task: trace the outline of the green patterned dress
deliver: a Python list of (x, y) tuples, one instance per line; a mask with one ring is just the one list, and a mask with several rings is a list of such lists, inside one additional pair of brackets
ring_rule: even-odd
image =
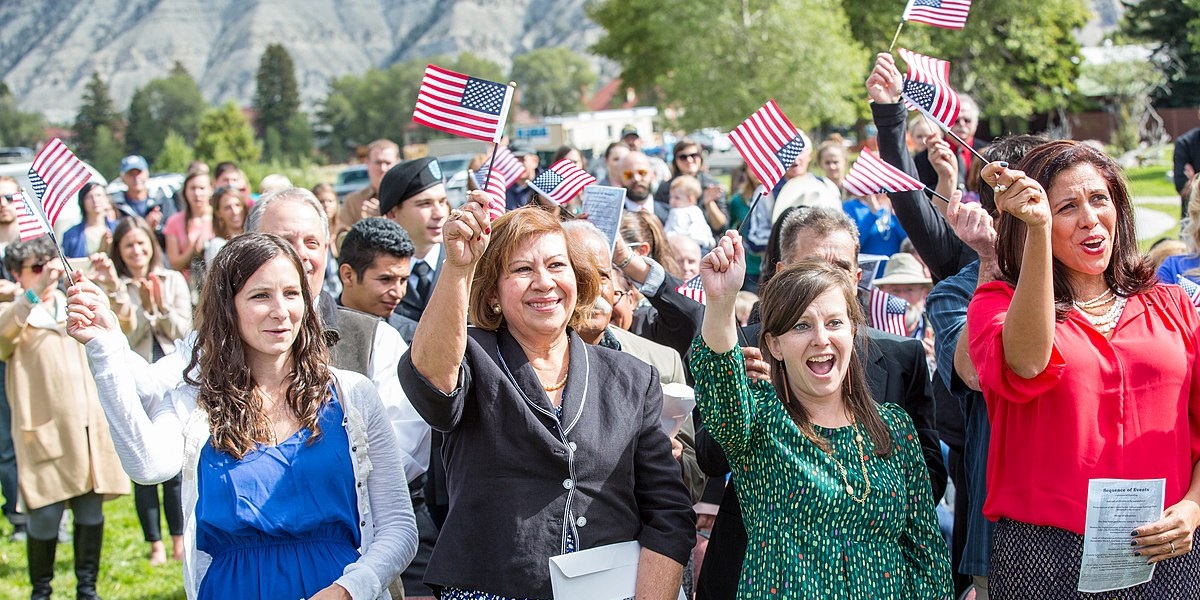
[[(694, 343), (691, 365), (695, 377), (697, 402), (711, 436), (725, 449), (744, 514), (748, 543), (738, 594), (739, 600), (772, 599), (811, 599), (898, 600), (943, 598), (952, 593), (948, 551), (939, 531), (922, 451), (910, 417), (895, 404), (878, 405), (884, 424), (894, 433), (898, 447), (886, 460), (872, 454), (873, 444), (863, 431), (871, 493), (861, 504), (847, 494), (842, 472), (830, 457), (805, 438), (776, 395), (770, 382), (748, 383), (741, 348), (717, 355), (699, 338)], [(865, 486), (851, 426), (833, 429), (814, 426), (816, 433), (830, 440), (856, 496), (861, 499)]]

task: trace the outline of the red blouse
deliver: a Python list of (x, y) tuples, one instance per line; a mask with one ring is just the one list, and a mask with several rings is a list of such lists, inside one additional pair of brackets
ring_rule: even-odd
[(1088, 483), (1091, 478), (1149, 479), (1166, 478), (1166, 507), (1179, 502), (1190, 487), (1193, 466), (1200, 457), (1200, 369), (1195, 369), (1200, 343), (1200, 318), (1180, 287), (1160, 284), (1148, 292), (1130, 298), (1109, 341), (1076, 310), (1055, 325), (1053, 348), (1048, 366), (1032, 380), (1014, 374), (1005, 361), (1001, 331), (1015, 290), (1004, 282), (992, 282), (979, 287), (969, 307), (970, 357), (976, 366), (992, 425), (987, 473), (988, 483), (984, 514), (993, 521), (1003, 517), (1035, 525), (1052, 526), (1083, 534)]

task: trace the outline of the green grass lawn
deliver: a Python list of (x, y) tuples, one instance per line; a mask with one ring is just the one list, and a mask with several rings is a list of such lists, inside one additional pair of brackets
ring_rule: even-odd
[(1178, 196), (1171, 179), (1168, 179), (1166, 174), (1170, 171), (1170, 167), (1164, 165), (1130, 168), (1125, 171), (1130, 181), (1130, 190), (1133, 196)]
[[(183, 589), (182, 562), (169, 561), (164, 566), (152, 567), (148, 564), (149, 545), (144, 542), (140, 526), (134, 509), (132, 495), (105, 503), (106, 526), (98, 593), (104, 600), (182, 600), (185, 596)], [(8, 541), (9, 528), (5, 525), (0, 543), (0, 598), (11, 600), (29, 597), (30, 593), (27, 571), (25, 545)], [(70, 600), (75, 598), (75, 579), (73, 567), (73, 549), (71, 543), (59, 544), (56, 560), (56, 576), (53, 583), (55, 599)], [(170, 542), (168, 538), (167, 550), (170, 554)]]

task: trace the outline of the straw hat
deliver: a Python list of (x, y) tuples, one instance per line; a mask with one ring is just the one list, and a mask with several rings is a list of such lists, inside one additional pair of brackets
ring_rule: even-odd
[(886, 264), (883, 276), (872, 281), (873, 286), (886, 285), (931, 284), (932, 280), (926, 276), (920, 262), (912, 255), (908, 253), (896, 253), (891, 256)]

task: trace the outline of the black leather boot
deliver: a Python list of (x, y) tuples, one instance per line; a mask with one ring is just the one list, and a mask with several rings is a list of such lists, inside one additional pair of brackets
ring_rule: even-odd
[(77, 600), (100, 600), (96, 592), (96, 584), (99, 568), (104, 526), (102, 521), (99, 525), (82, 525), (76, 524), (74, 532), (74, 551), (75, 569), (77, 580), (77, 587), (76, 596)]
[(54, 576), (56, 550), (58, 542), (56, 538), (45, 540), (39, 540), (30, 535), (26, 539), (28, 568), (32, 589), (31, 600), (50, 600), (52, 592), (51, 583)]

